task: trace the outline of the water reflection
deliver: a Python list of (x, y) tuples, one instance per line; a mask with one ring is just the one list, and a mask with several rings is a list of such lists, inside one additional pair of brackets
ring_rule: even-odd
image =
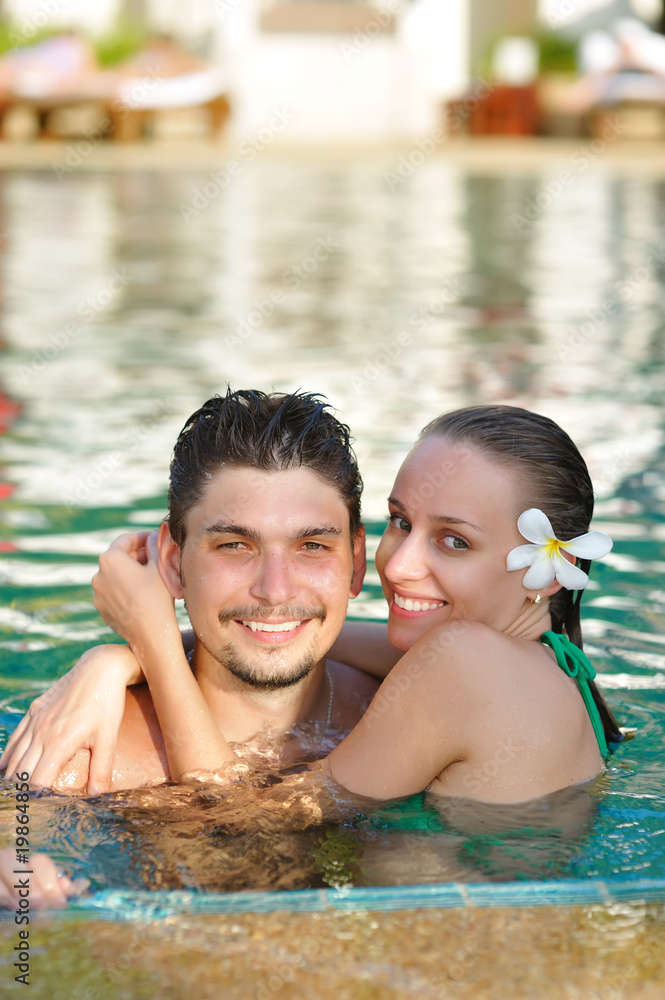
[[(283, 388), (307, 387), (327, 392), (356, 432), (369, 483), (368, 512), (378, 517), (387, 483), (401, 454), (427, 419), (452, 406), (497, 399), (522, 402), (550, 414), (572, 429), (600, 476), (625, 453), (629, 471), (642, 469), (663, 435), (658, 405), (662, 392), (662, 297), (665, 262), (643, 271), (650, 252), (660, 245), (664, 186), (586, 173), (538, 219), (520, 230), (513, 221), (541, 187), (536, 177), (469, 176), (446, 162), (428, 163), (392, 195), (384, 181), (381, 163), (303, 164), (262, 160), (248, 166), (236, 182), (185, 222), (182, 211), (208, 177), (194, 173), (73, 175), (61, 184), (47, 175), (5, 174), (2, 189), (5, 228), (4, 387), (29, 407), (29, 432), (9, 441), (3, 456), (24, 500), (52, 500), (52, 482), (72, 485), (94, 473), (98, 456), (123, 458), (87, 501), (99, 505), (159, 493), (172, 441), (186, 413), (225, 383)], [(164, 413), (132, 451), (130, 434), (158, 404)], [(127, 276), (111, 296), (104, 295), (114, 274)]]

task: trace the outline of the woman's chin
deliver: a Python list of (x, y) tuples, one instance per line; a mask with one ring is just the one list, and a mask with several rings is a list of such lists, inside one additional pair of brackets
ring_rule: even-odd
[(387, 634), (390, 644), (396, 649), (405, 652), (409, 650), (419, 637), (413, 630), (408, 631), (405, 627), (403, 622), (396, 622), (389, 617)]

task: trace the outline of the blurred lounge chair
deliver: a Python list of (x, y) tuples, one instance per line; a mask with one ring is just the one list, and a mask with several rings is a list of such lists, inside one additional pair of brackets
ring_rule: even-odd
[(39, 137), (48, 138), (55, 136), (52, 120), (53, 111), (92, 103), (101, 106), (104, 136), (119, 141), (138, 139), (144, 136), (155, 115), (165, 111), (190, 108), (208, 110), (211, 133), (218, 134), (230, 114), (226, 80), (222, 70), (185, 52), (168, 39), (158, 38), (150, 42), (137, 54), (111, 70), (100, 69), (89, 41), (70, 33), (11, 53), (0, 60), (0, 137), (6, 114), (15, 107), (29, 107), (37, 116)]
[[(594, 30), (586, 34), (581, 40), (579, 48), (580, 77), (564, 96), (563, 105), (568, 112), (582, 116), (586, 119), (588, 131), (594, 135), (599, 134), (609, 116), (626, 117), (625, 134), (636, 134), (628, 123), (651, 117), (651, 135), (665, 136), (665, 37), (652, 31), (644, 24), (634, 19), (621, 19), (613, 24), (609, 31)], [(657, 121), (657, 128), (653, 128), (653, 121)]]
[(230, 113), (227, 77), (222, 69), (185, 52), (167, 38), (156, 38), (148, 43), (141, 51), (119, 66), (115, 71), (111, 97), (107, 103), (112, 135), (118, 141), (137, 139), (144, 135), (149, 122), (160, 112), (182, 109), (203, 109), (208, 110), (211, 134), (219, 134)]
[(38, 134), (44, 137), (51, 137), (51, 114), (60, 108), (104, 99), (106, 92), (105, 83), (99, 69), (93, 48), (87, 40), (74, 33), (67, 33), (6, 54), (0, 61), (0, 136), (4, 135), (4, 120), (7, 112), (18, 106), (31, 107), (38, 120)]

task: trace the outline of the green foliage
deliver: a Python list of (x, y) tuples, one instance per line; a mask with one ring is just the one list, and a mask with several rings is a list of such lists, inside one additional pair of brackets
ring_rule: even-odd
[(577, 70), (577, 42), (563, 37), (556, 33), (545, 33), (534, 38), (539, 47), (539, 71), (541, 75), (550, 73), (567, 74), (575, 74)]
[[(577, 73), (577, 41), (565, 38), (554, 32), (545, 32), (531, 36), (538, 46), (539, 54), (539, 75), (562, 74), (573, 75)], [(498, 44), (505, 36), (499, 35), (493, 39), (476, 66), (476, 75), (490, 77), (492, 72), (494, 53)]]
[(38, 30), (31, 34), (24, 33), (20, 25), (8, 21), (0, 22), (0, 57), (14, 50), (31, 46), (62, 33), (46, 27)]
[[(117, 24), (109, 34), (90, 40), (100, 66), (106, 68), (114, 66), (135, 54), (145, 43), (147, 39), (146, 33), (131, 25)], [(64, 33), (64, 28), (45, 27), (28, 34), (19, 23), (5, 21), (0, 23), (0, 57), (14, 50), (29, 47), (50, 38), (56, 37)]]
[(134, 25), (118, 24), (111, 33), (93, 41), (93, 43), (100, 66), (105, 67), (112, 67), (131, 57), (140, 50), (147, 40), (147, 34)]

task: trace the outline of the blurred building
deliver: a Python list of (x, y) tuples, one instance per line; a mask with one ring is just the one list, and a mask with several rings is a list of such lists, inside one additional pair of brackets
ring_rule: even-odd
[(233, 9), (234, 0), (221, 0), (225, 7), (218, 33), (219, 52), (231, 70), (238, 102), (238, 127), (242, 133), (259, 127), (269, 119), (275, 105), (285, 105), (295, 117), (289, 129), (290, 138), (362, 140), (424, 134), (439, 125), (443, 100), (465, 88), (469, 77), (468, 48), (468, 0), (378, 0), (368, 3), (334, 0), (247, 0)]
[(28, 40), (36, 25), (43, 27), (76, 27), (99, 35), (119, 19), (146, 22), (153, 31), (171, 34), (192, 50), (225, 67), (233, 110), (233, 130), (243, 136), (266, 126), (278, 108), (289, 112), (289, 139), (374, 140), (424, 134), (439, 125), (443, 101), (465, 89), (469, 79), (469, 0), (231, 0), (189, 0), (186, 5), (176, 0), (96, 0), (95, 5), (78, 0), (5, 0), (4, 9)]

